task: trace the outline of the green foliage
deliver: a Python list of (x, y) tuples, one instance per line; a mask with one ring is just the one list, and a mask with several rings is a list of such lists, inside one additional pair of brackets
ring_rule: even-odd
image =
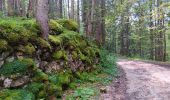
[(57, 22), (67, 29), (69, 30), (76, 31), (78, 30), (78, 25), (75, 21), (64, 19), (60, 19), (62, 20), (58, 20)]
[(25, 90), (13, 90), (3, 89), (5, 90), (1, 90), (0, 93), (0, 100), (35, 100), (35, 99), (34, 95), (30, 92)]
[(116, 56), (115, 58), (114, 54), (110, 53), (106, 50), (102, 49), (101, 51), (100, 49), (100, 65), (102, 69), (103, 72), (109, 74), (113, 75), (117, 75), (117, 67), (115, 67), (116, 65)]
[(27, 58), (20, 60), (14, 60), (13, 62), (5, 63), (0, 69), (0, 75), (8, 75), (6, 76), (15, 74), (19, 73), (23, 73), (27, 72), (30, 67), (34, 66), (34, 63), (32, 59), (25, 59)]
[(81, 87), (77, 89), (76, 89), (73, 95), (72, 96), (68, 96), (67, 99), (68, 100), (76, 100), (74, 99), (83, 100), (89, 100), (91, 96), (93, 96), (94, 95), (96, 91), (92, 88)]

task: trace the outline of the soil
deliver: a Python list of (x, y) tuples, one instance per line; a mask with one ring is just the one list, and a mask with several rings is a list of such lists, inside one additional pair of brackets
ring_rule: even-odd
[(167, 64), (156, 62), (136, 61), (120, 59), (117, 63), (120, 69), (120, 72), (115, 82), (115, 79), (113, 83), (113, 84), (109, 86), (108, 85), (108, 89), (107, 93), (101, 94), (101, 100), (170, 100), (170, 69), (169, 64)]

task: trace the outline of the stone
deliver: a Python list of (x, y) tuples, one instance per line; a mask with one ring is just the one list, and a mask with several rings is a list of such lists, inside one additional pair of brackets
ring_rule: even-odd
[(105, 87), (101, 87), (100, 89), (100, 93), (107, 93), (107, 88)]
[(0, 60), (0, 69), (4, 63), (3, 59), (1, 62)]
[(16, 80), (13, 80), (11, 84), (11, 87), (16, 88), (17, 87), (21, 87), (25, 85), (25, 84), (29, 82), (29, 77), (27, 76), (25, 76)]
[(60, 70), (61, 68), (59, 64), (57, 62), (53, 61), (52, 62), (48, 64), (46, 68), (46, 72), (50, 73), (51, 72), (55, 72)]
[(15, 58), (13, 57), (15, 56), (10, 56), (12, 57), (8, 57), (6, 60), (6, 62), (13, 62)]
[(42, 68), (40, 69), (45, 70), (46, 65), (47, 67), (48, 62), (46, 61), (43, 61), (39, 62), (39, 68)]
[(4, 81), (3, 87), (4, 86), (5, 88), (9, 88), (11, 86), (12, 80), (8, 78), (7, 77)]
[(23, 52), (18, 52), (17, 51), (16, 56), (18, 59), (23, 59), (24, 58), (23, 55), (24, 55)]
[(3, 60), (9, 56), (10, 52), (3, 52), (0, 56), (0, 60), (2, 61)]

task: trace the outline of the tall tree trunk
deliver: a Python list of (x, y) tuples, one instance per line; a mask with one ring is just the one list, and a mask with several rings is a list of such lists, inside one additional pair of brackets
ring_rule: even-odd
[(8, 16), (13, 16), (14, 14), (14, 10), (13, 12), (14, 6), (14, 0), (9, 0), (7, 1), (8, 7)]
[(150, 10), (150, 25), (149, 23), (150, 31), (150, 45), (151, 43), (150, 52), (150, 59), (153, 60), (154, 60), (154, 43), (153, 30), (153, 19), (152, 15), (153, 17), (152, 12), (152, 4), (153, 4), (152, 0), (150, 0), (150, 6), (149, 4), (150, 8), (149, 6)]
[(78, 27), (79, 25), (78, 31), (80, 31), (80, 2), (81, 1), (77, 0), (77, 19)]
[(38, 0), (37, 4), (37, 8), (36, 19), (41, 29), (41, 35), (44, 39), (48, 39), (49, 32), (49, 28), (48, 19), (49, 21), (48, 16), (49, 8), (49, 4), (48, 0)]
[(0, 10), (2, 13), (3, 9), (3, 0), (0, 0)]
[(75, 14), (74, 9), (74, 0), (71, 0), (71, 7), (70, 14), (70, 18), (74, 20), (74, 12)]
[(28, 6), (27, 17), (33, 17), (33, 3), (34, 1), (33, 0), (29, 0)]

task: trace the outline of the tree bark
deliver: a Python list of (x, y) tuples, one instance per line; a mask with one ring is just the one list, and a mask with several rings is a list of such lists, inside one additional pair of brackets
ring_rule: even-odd
[(38, 0), (37, 4), (37, 8), (36, 19), (41, 29), (41, 35), (44, 39), (48, 39), (49, 31), (48, 16), (49, 8), (49, 4), (48, 0)]

